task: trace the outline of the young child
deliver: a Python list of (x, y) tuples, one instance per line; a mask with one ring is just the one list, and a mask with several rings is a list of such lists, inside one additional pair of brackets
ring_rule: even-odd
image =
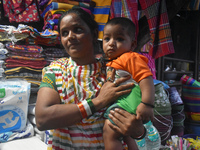
[[(108, 59), (108, 63), (106, 64), (107, 68), (107, 79), (115, 84), (114, 80), (123, 76), (131, 75), (133, 77), (126, 82), (134, 82), (135, 86), (130, 94), (124, 95), (118, 98), (118, 99), (114, 104), (110, 106), (104, 115), (107, 119), (106, 119), (103, 131), (103, 135), (105, 147), (106, 150), (119, 150), (123, 149), (121, 140), (120, 139), (121, 135), (116, 132), (111, 128), (110, 129), (109, 123), (111, 122), (113, 123), (109, 117), (110, 116), (109, 112), (113, 109), (117, 108), (121, 108), (127, 111), (132, 114), (136, 114), (138, 119), (142, 119), (144, 123), (145, 123), (153, 119), (154, 95), (154, 86), (153, 81), (152, 74), (147, 64), (149, 60), (144, 56), (132, 51), (135, 47), (135, 25), (132, 21), (127, 18), (118, 17), (112, 19), (108, 21), (104, 28), (103, 35), (103, 48), (105, 55)], [(123, 137), (125, 142), (128, 146), (128, 149), (136, 150), (137, 146), (134, 139), (130, 137)], [(113, 67), (116, 71), (115, 78), (110, 77), (109, 74)]]

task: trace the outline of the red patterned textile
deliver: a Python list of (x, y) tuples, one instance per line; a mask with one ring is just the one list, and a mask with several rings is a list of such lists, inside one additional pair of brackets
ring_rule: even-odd
[(111, 6), (111, 10), (109, 11), (111, 11), (110, 16), (111, 19), (115, 17), (125, 17), (131, 19), (135, 24), (137, 28), (136, 27), (137, 31), (136, 29), (136, 36), (138, 33), (138, 5), (137, 0), (112, 0)]
[[(150, 31), (151, 37), (150, 43), (151, 45), (149, 53), (155, 59), (163, 56), (169, 54), (174, 53), (174, 48), (171, 35), (171, 31), (170, 27), (169, 22), (166, 5), (166, 1), (164, 0), (138, 0), (141, 6), (141, 8), (147, 18)], [(111, 18), (120, 16), (124, 17), (124, 16), (129, 18), (135, 22), (135, 21), (138, 17), (137, 13), (138, 5), (136, 8), (136, 5), (135, 0), (112, 0), (111, 9)], [(134, 8), (133, 10), (131, 7), (134, 3)], [(136, 22), (136, 26), (138, 25)]]
[(38, 12), (37, 4), (34, 2), (39, 2), (39, 0), (36, 1), (36, 0), (3, 0), (3, 5), (5, 13), (5, 16), (8, 17), (10, 22), (27, 22), (25, 23), (31, 22), (35, 22), (40, 21), (40, 14)]
[(171, 31), (170, 27), (169, 22), (166, 5), (166, 1), (164, 0), (139, 0), (142, 10), (144, 10), (145, 15), (147, 18), (151, 35), (151, 39), (152, 47), (149, 52), (150, 55), (154, 58), (158, 58), (168, 54), (174, 53), (174, 48), (172, 39), (171, 35)]

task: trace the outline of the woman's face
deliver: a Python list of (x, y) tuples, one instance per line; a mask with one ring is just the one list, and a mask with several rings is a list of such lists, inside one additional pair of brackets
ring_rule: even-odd
[(95, 62), (94, 51), (93, 41), (94, 39), (90, 29), (86, 23), (79, 17), (75, 14), (74, 13), (70, 13), (64, 17), (63, 18), (60, 23), (60, 32), (61, 42), (67, 52), (70, 56), (77, 64), (82, 65), (90, 64)]

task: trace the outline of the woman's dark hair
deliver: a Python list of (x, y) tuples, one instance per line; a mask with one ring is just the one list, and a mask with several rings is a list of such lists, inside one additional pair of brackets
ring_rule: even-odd
[[(97, 23), (92, 16), (93, 15), (91, 15), (87, 12), (84, 10), (80, 8), (73, 8), (63, 13), (59, 19), (58, 24), (58, 31), (60, 35), (60, 23), (63, 18), (67, 15), (71, 13), (73, 13), (80, 17), (83, 21), (87, 24), (91, 31), (91, 33), (94, 33), (95, 30), (98, 30), (98, 25)], [(97, 36), (98, 38), (98, 35)]]
[(108, 21), (105, 26), (108, 25), (119, 25), (126, 29), (127, 32), (130, 37), (134, 40), (135, 38), (135, 32), (136, 28), (134, 23), (129, 19), (124, 17), (118, 17), (114, 18)]

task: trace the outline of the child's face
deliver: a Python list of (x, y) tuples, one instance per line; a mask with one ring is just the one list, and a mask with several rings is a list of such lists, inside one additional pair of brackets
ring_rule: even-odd
[(118, 57), (122, 54), (126, 52), (131, 51), (134, 46), (134, 40), (129, 36), (127, 32), (131, 32), (132, 31), (128, 31), (124, 28), (120, 26), (122, 25), (106, 25), (104, 29), (103, 42), (103, 48), (104, 52), (108, 58), (109, 57), (110, 59), (114, 59)]

